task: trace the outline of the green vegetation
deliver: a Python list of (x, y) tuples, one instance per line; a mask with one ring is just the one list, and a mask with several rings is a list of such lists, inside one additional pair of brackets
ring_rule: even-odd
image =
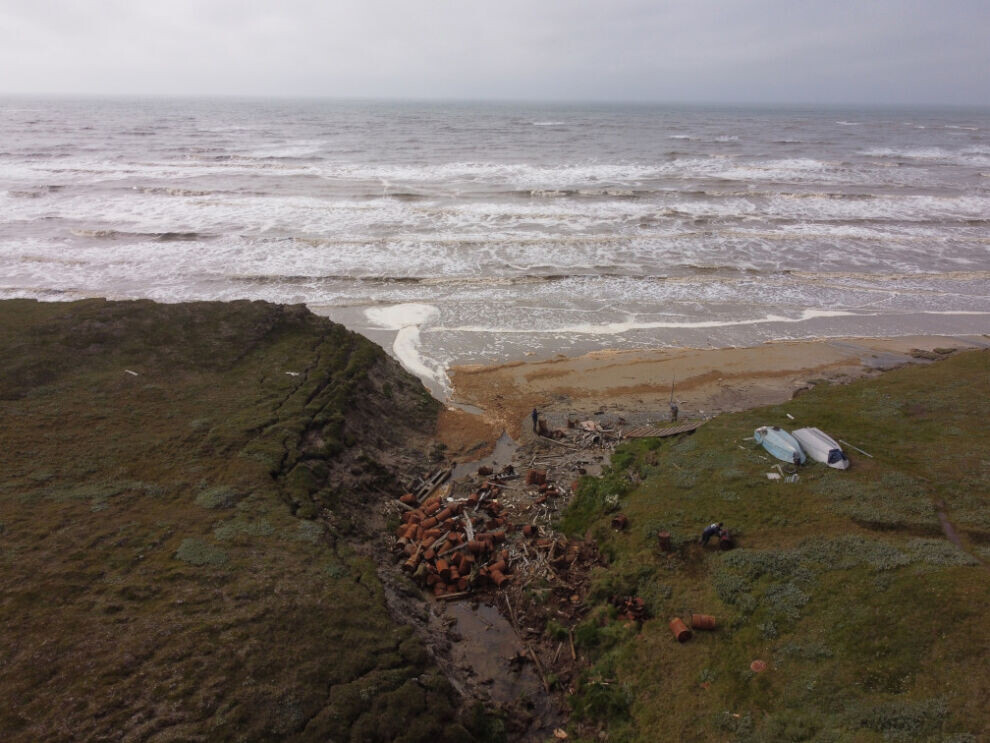
[[(171, 740), (457, 741), (471, 739), (457, 717), (458, 699), (409, 627), (396, 625), (386, 613), (383, 590), (370, 559), (348, 546), (347, 536), (372, 530), (389, 457), (400, 448), (427, 447), (437, 406), (377, 346), (301, 308), (245, 302), (173, 305), (95, 300), (69, 304), (0, 302), (0, 618), (5, 632), (0, 654), (0, 736), (4, 741)], [(489, 725), (486, 716), (473, 713), (471, 725)]]
[[(825, 741), (958, 743), (990, 739), (986, 702), (990, 697), (990, 573), (987, 547), (990, 531), (990, 353), (970, 351), (929, 366), (906, 368), (848, 386), (820, 386), (786, 404), (716, 418), (689, 437), (628, 443), (617, 451), (611, 467), (600, 480), (585, 478), (561, 525), (576, 536), (591, 530), (611, 564), (594, 573), (589, 617), (575, 629), (576, 641), (591, 664), (571, 700), (575, 738), (593, 740), (602, 727), (611, 741)], [(854, 466), (844, 473), (816, 463), (802, 467), (796, 484), (766, 479), (774, 462), (747, 437), (764, 423), (793, 428), (812, 424), (873, 454), (873, 460), (849, 450)], [(692, 613), (715, 614), (719, 627), (680, 645), (666, 625), (673, 616), (689, 621)], [(629, 594), (643, 596), (653, 618), (638, 626), (616, 620), (608, 597)], [(718, 519), (734, 532), (738, 548), (725, 552), (696, 544), (702, 527)], [(608, 528), (615, 495), (631, 526), (621, 534)], [(944, 536), (937, 511), (941, 507), (960, 537), (961, 549)], [(658, 551), (657, 531), (671, 532), (676, 550), (670, 555)], [(756, 658), (769, 664), (762, 674), (749, 669)]]

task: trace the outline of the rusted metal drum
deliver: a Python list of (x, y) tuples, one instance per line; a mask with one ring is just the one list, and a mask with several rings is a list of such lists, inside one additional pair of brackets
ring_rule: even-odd
[(501, 587), (503, 584), (509, 580), (509, 577), (500, 572), (501, 571), (492, 570), (488, 573), (490, 577), (497, 587)]
[(692, 636), (692, 632), (684, 623), (680, 618), (673, 618), (669, 624), (670, 628), (677, 640), (682, 643), (688, 641)]
[(661, 550), (665, 552), (669, 552), (673, 551), (671, 535), (668, 531), (660, 531), (658, 534), (659, 545)]
[(618, 531), (625, 530), (628, 524), (628, 517), (624, 514), (620, 513), (613, 517), (611, 524), (612, 528)]
[(701, 614), (692, 614), (691, 621), (692, 628), (698, 630), (714, 630), (716, 627), (716, 621), (714, 616)]
[(526, 485), (540, 485), (546, 483), (547, 474), (545, 470), (538, 470), (532, 469), (527, 472), (526, 481)]

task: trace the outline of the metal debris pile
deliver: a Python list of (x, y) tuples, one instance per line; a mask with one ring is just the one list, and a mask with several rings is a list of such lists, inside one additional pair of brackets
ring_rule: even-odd
[(451, 473), (447, 472), (432, 476), (414, 493), (406, 493), (397, 500), (406, 511), (402, 514), (402, 523), (396, 531), (397, 545), (406, 557), (402, 567), (421, 585), (429, 589), (437, 597), (448, 598), (464, 595), (473, 588), (486, 585), (501, 587), (511, 579), (509, 550), (498, 547), (505, 542), (508, 531), (512, 529), (498, 500), (502, 486), (490, 481), (464, 499), (445, 501), (443, 492), (434, 492)]
[(648, 618), (647, 608), (644, 599), (639, 597), (626, 596), (622, 597), (612, 597), (612, 604), (619, 610), (618, 619), (626, 621), (632, 621), (641, 622)]
[[(508, 482), (521, 477), (508, 467), (497, 473), (479, 470), (482, 479), (465, 498), (451, 494), (458, 488), (450, 482), (451, 469), (439, 471), (424, 479), (394, 502), (401, 510), (401, 524), (396, 530), (396, 549), (401, 552), (402, 566), (419, 585), (444, 600), (467, 596), (477, 589), (504, 588), (509, 581), (520, 580), (525, 585), (537, 577), (555, 584), (581, 556), (580, 545), (558, 536), (547, 526), (541, 526), (537, 521), (549, 520), (546, 508), (552, 502), (562, 501), (567, 492), (548, 478), (547, 470), (529, 469), (525, 477), (525, 485)], [(525, 517), (530, 523), (520, 523)]]

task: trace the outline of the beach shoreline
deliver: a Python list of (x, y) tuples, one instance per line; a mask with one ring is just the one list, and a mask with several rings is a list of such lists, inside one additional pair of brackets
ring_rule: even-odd
[(990, 335), (918, 335), (887, 338), (836, 338), (800, 341), (774, 341), (755, 346), (711, 349), (603, 350), (576, 356), (558, 355), (549, 359), (453, 366), (448, 371), (453, 389), (446, 409), (439, 418), (437, 435), (453, 456), (487, 454), (503, 431), (516, 440), (528, 434), (527, 418), (534, 408), (542, 415), (611, 413), (650, 422), (669, 421), (671, 394), (683, 421), (787, 401), (803, 390), (822, 383), (842, 384), (911, 363), (926, 364), (961, 349), (990, 347)]

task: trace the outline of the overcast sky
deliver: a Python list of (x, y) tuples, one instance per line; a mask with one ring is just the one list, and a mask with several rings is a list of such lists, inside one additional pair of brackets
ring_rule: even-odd
[(0, 0), (0, 94), (156, 94), (704, 102), (910, 103), (990, 105), (990, 0), (484, 0)]

